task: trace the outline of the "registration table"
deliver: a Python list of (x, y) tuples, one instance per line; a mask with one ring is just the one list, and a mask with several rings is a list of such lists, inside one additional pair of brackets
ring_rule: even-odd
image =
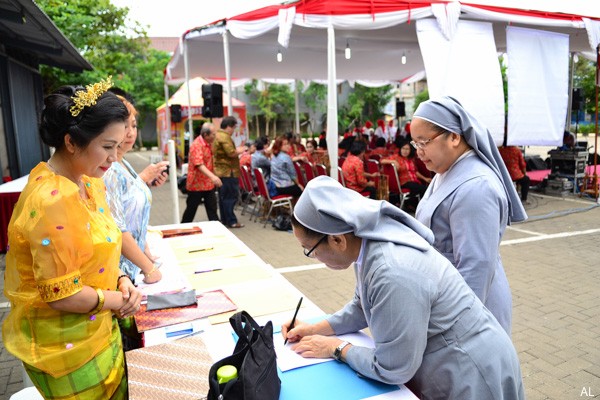
[(7, 250), (8, 239), (7, 230), (14, 207), (19, 198), (20, 194), (25, 186), (27, 182), (29, 175), (27, 175), (15, 180), (0, 185), (0, 252), (6, 252)]
[[(245, 310), (262, 325), (268, 321), (273, 321), (275, 342), (278, 358), (279, 375), (282, 383), (280, 400), (309, 399), (347, 400), (358, 399), (417, 399), (405, 386), (386, 385), (360, 376), (345, 364), (334, 361), (303, 359), (282, 343), (280, 325), (291, 318), (302, 294), (271, 266), (267, 264), (218, 221), (152, 227), (147, 240), (152, 253), (159, 256), (163, 281), (153, 285), (139, 285), (145, 295), (195, 290), (198, 304), (175, 311), (162, 310), (138, 313), (136, 323), (143, 336), (144, 348), (127, 352), (130, 393), (130, 399), (160, 398), (165, 399), (195, 399), (204, 397), (208, 389), (208, 371), (213, 363), (231, 354), (235, 344), (228, 318), (238, 311)], [(324, 313), (309, 299), (304, 297), (297, 319), (310, 321), (325, 317)], [(201, 233), (162, 239), (158, 232), (177, 229), (189, 229), (199, 226)], [(372, 345), (372, 339), (360, 331), (344, 339), (359, 345)]]

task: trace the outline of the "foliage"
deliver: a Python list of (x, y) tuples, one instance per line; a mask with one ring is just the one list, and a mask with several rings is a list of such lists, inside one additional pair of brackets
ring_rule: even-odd
[(384, 108), (391, 100), (394, 94), (392, 90), (393, 88), (390, 84), (382, 87), (371, 88), (356, 84), (354, 90), (348, 98), (349, 115), (354, 116), (364, 121), (368, 120), (375, 121), (382, 118)]
[(585, 111), (590, 114), (595, 114), (596, 109), (595, 104), (595, 78), (596, 68), (595, 63), (580, 56), (579, 59), (575, 64), (573, 79), (573, 88), (582, 88), (585, 105)]
[(88, 71), (78, 74), (47, 66), (42, 66), (42, 75), (45, 91), (48, 93), (65, 84), (86, 84), (95, 82), (112, 74), (115, 85), (131, 94), (136, 102), (136, 107), (141, 115), (140, 122), (146, 113), (154, 114), (157, 107), (164, 102), (163, 71), (170, 57), (167, 53), (151, 49), (145, 29), (137, 22), (129, 22), (128, 17), (129, 9), (116, 7), (107, 0), (71, 0), (67, 2), (58, 0), (36, 0), (37, 5), (43, 10), (93, 67), (94, 71)]
[(268, 135), (268, 127), (270, 122), (276, 122), (279, 118), (283, 119), (292, 115), (294, 111), (294, 95), (289, 86), (284, 84), (270, 84), (262, 82), (263, 88), (259, 88), (258, 81), (255, 78), (244, 86), (245, 93), (249, 96), (251, 105), (256, 106), (259, 110), (258, 114), (264, 116), (267, 127), (266, 131)]
[(504, 57), (502, 55), (499, 59), (501, 74), (503, 84), (504, 106), (505, 115), (508, 115), (508, 86), (507, 67), (504, 61)]
[(319, 109), (326, 108), (327, 90), (327, 85), (319, 84), (311, 81), (307, 89), (303, 91), (303, 98), (305, 103), (308, 108), (315, 112)]
[(415, 96), (414, 103), (413, 107), (415, 111), (419, 105), (423, 102), (428, 100), (429, 98), (429, 96), (428, 89), (425, 89), (419, 93)]

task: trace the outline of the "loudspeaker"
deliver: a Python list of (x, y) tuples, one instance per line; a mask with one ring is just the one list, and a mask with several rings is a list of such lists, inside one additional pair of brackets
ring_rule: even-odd
[(202, 84), (202, 95), (204, 102), (202, 109), (202, 113), (203, 117), (208, 118), (218, 118), (223, 117), (223, 111), (222, 90), (223, 86), (219, 84)]
[(405, 106), (405, 102), (403, 101), (396, 101), (396, 117), (405, 117), (406, 115)]
[(572, 94), (572, 110), (579, 111), (583, 110), (584, 108), (584, 103), (583, 92), (581, 88), (574, 88)]
[(172, 122), (176, 123), (181, 122), (182, 118), (181, 109), (181, 105), (177, 104), (172, 104), (170, 107), (171, 118), (171, 122)]

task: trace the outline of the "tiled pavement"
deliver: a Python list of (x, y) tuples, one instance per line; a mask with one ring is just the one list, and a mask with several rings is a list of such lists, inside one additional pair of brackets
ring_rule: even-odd
[[(504, 237), (501, 252), (513, 293), (514, 311), (513, 340), (519, 353), (527, 396), (529, 400), (547, 399), (558, 400), (587, 398), (600, 395), (600, 252), (598, 248), (600, 240), (600, 210), (594, 202), (573, 197), (561, 198), (531, 194), (531, 205), (526, 206), (531, 220), (510, 227)], [(327, 270), (313, 260), (304, 257), (292, 234), (278, 231), (247, 220), (249, 215), (241, 216), (238, 209), (237, 216), (246, 227), (232, 231), (264, 260), (282, 272), (284, 276), (326, 312), (334, 312), (353, 294), (354, 278), (351, 270), (336, 272)], [(21, 389), (22, 379), (19, 363), (2, 347), (0, 354), (0, 399), (8, 399), (11, 394)], [(153, 225), (173, 223), (168, 185), (153, 190), (154, 196), (151, 219)], [(140, 171), (147, 163), (152, 152), (136, 152), (126, 157)], [(197, 221), (207, 219), (202, 205), (196, 216)], [(180, 215), (185, 207), (185, 198), (179, 195)], [(0, 318), (4, 318), (9, 309), (0, 307)], [(4, 269), (4, 257), (0, 256), (0, 268)], [(7, 301), (2, 295), (0, 303)]]

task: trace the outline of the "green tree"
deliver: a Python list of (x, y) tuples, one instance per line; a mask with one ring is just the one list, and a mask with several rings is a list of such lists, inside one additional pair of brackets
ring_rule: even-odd
[[(250, 98), (250, 103), (259, 109), (259, 114), (263, 116), (265, 120), (265, 131), (267, 136), (270, 136), (270, 124), (273, 123), (273, 131), (276, 135), (276, 124), (279, 119), (290, 118), (294, 111), (294, 95), (289, 86), (284, 84), (270, 84), (263, 82), (263, 89), (259, 89), (257, 80), (253, 79), (251, 82), (246, 84), (244, 88), (245, 92)], [(260, 130), (257, 125), (257, 129)]]
[(308, 108), (315, 112), (319, 109), (326, 108), (327, 86), (325, 85), (314, 82), (310, 82), (310, 83), (307, 89), (303, 91), (302, 95), (304, 102)]
[(594, 115), (596, 110), (595, 95), (595, 80), (596, 68), (595, 63), (583, 57), (579, 57), (579, 61), (575, 63), (573, 78), (573, 88), (582, 88), (585, 107), (585, 112)]
[(392, 85), (387, 85), (382, 87), (370, 88), (356, 83), (353, 91), (349, 96), (347, 106), (347, 114), (339, 118), (344, 121), (348, 117), (355, 119), (375, 121), (382, 118), (384, 108), (391, 100), (394, 94)]
[(429, 96), (428, 89), (424, 89), (424, 90), (417, 94), (415, 97), (413, 106), (414, 110), (416, 110), (419, 104), (429, 99)]
[(141, 115), (140, 121), (148, 113), (154, 114), (157, 107), (164, 102), (163, 71), (170, 57), (167, 53), (151, 49), (145, 29), (137, 22), (128, 20), (129, 9), (116, 7), (107, 0), (38, 0), (36, 2), (95, 69), (78, 74), (47, 66), (42, 66), (42, 78), (47, 94), (63, 84), (86, 84), (95, 82), (112, 74), (115, 85), (131, 94), (136, 101), (136, 107)]

